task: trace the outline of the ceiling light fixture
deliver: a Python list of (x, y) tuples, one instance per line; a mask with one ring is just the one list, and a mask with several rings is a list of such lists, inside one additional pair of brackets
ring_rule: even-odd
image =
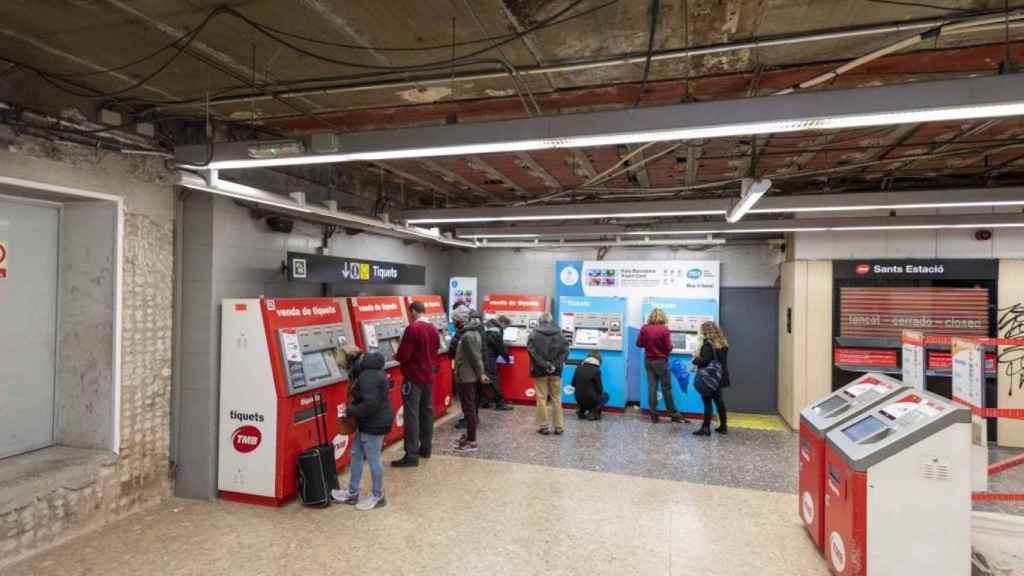
[[(535, 221), (558, 220), (575, 220), (613, 218), (637, 218), (683, 216), (696, 216), (719, 215), (725, 214), (726, 210), (687, 210), (684, 211), (617, 212), (562, 214), (528, 215), (515, 216), (479, 217), (456, 217), (416, 218), (405, 221), (410, 224), (438, 224), (461, 223), (506, 221)], [(613, 207), (606, 205), (605, 210)]]
[(338, 152), (313, 154), (308, 151), (294, 155), (295, 147), (280, 151), (278, 157), (252, 158), (248, 147), (259, 146), (261, 142), (218, 142), (212, 161), (206, 166), (207, 145), (181, 146), (175, 154), (184, 167), (196, 169), (230, 169), (358, 161), (376, 161), (629, 144), (856, 128), (1007, 117), (1024, 115), (1024, 77), (1004, 75), (792, 94), (787, 96), (722, 100), (637, 109), (544, 116), (522, 119), (347, 133), (339, 135)]
[(768, 191), (771, 187), (772, 183), (770, 179), (764, 179), (743, 178), (741, 184), (741, 196), (735, 205), (731, 208), (726, 216), (726, 221), (730, 223), (735, 223), (741, 220), (746, 214)]

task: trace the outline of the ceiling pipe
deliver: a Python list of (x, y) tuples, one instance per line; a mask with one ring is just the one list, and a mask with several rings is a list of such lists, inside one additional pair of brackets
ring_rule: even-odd
[(718, 246), (726, 244), (726, 240), (721, 238), (692, 239), (688, 240), (640, 239), (625, 239), (617, 238), (612, 240), (574, 241), (515, 241), (495, 242), (489, 241), (477, 243), (476, 247), (482, 249), (535, 249), (542, 250), (574, 248), (609, 247), (687, 247)]
[[(354, 76), (289, 82), (289, 87), (305, 84), (339, 82), (315, 87), (275, 89), (275, 85), (269, 85), (262, 91), (210, 99), (208, 104), (212, 106), (254, 102), (278, 98), (292, 98), (329, 95), (352, 92), (415, 87), (438, 83), (465, 82), (507, 78), (510, 73), (503, 68), (499, 71), (474, 72), (410, 76), (390, 80), (355, 83), (343, 81), (367, 76)], [(817, 33), (778, 36), (741, 42), (656, 51), (651, 57), (651, 62), (656, 62), (750, 50), (797, 45), (801, 44), (925, 30), (951, 24), (949, 19), (933, 18), (906, 22), (847, 28)], [(608, 67), (641, 64), (647, 59), (647, 53), (631, 53), (613, 57), (516, 68), (516, 74), (524, 76), (577, 72)], [(990, 12), (985, 14), (1002, 21), (1009, 20), (1009, 26), (1015, 28), (1023, 25), (1024, 11), (1015, 11), (1008, 14), (1004, 12)], [(1003, 26), (991, 25), (956, 29), (943, 35), (981, 32)], [(157, 109), (167, 109), (198, 106), (194, 103), (165, 104)]]

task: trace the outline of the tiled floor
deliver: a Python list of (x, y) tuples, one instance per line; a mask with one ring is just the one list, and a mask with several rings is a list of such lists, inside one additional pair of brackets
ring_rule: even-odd
[(273, 509), (228, 503), (174, 500), (56, 548), (6, 571), (5, 576), (236, 575), (346, 574), (403, 575), (611, 575), (798, 576), (827, 575), (827, 569), (797, 519), (795, 495), (710, 486), (616, 474), (437, 455), (418, 469), (386, 471), (388, 507), (363, 514), (343, 505), (315, 511), (296, 505)]
[[(797, 438), (795, 433), (732, 428), (727, 436), (695, 437), (691, 434), (700, 424), (671, 424), (664, 418), (656, 425), (636, 411), (619, 414), (606, 414), (601, 422), (579, 421), (573, 412), (567, 410), (565, 418), (566, 429), (562, 436), (542, 436), (536, 433), (532, 407), (517, 406), (513, 412), (482, 410), (478, 439), (480, 450), (471, 456), (475, 458), (534, 464), (558, 468), (570, 468), (660, 479), (694, 482), (718, 486), (729, 486), (776, 492), (795, 493), (797, 472)], [(438, 451), (445, 448), (450, 455), (455, 441), (462, 432), (443, 424), (435, 434)]]

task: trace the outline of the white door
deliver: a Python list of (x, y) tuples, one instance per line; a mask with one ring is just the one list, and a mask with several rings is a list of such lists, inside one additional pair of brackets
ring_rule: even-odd
[(6, 268), (6, 278), (0, 273), (0, 458), (48, 446), (53, 442), (54, 392), (57, 307), (59, 213), (56, 208), (15, 202), (0, 197), (0, 242), (5, 246), (6, 258), (0, 266)]

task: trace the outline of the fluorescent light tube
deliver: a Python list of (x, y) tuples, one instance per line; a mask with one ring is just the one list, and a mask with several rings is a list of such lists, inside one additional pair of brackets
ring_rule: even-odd
[(984, 207), (1015, 206), (1024, 205), (1024, 198), (1018, 200), (998, 201), (958, 202), (893, 204), (880, 205), (828, 206), (797, 207), (783, 208), (752, 208), (747, 212), (752, 214), (769, 213), (800, 213), (887, 210), (924, 209), (957, 208)]
[(665, 141), (703, 139), (762, 134), (872, 127), (955, 120), (963, 120), (1024, 115), (1024, 101), (1019, 102), (948, 107), (881, 113), (868, 113), (826, 116), (780, 121), (755, 122), (674, 128), (655, 130), (564, 137), (542, 138), (473, 144), (388, 149), (375, 151), (314, 155), (309, 154), (280, 158), (240, 159), (215, 161), (202, 168), (217, 169), (230, 169), (358, 161), (379, 161), (401, 159), (527, 151), (544, 149), (604, 146)]
[(536, 238), (542, 236), (539, 234), (516, 234), (512, 233), (508, 234), (478, 234), (463, 236), (458, 236), (461, 238), (483, 239), (506, 238)]
[(504, 221), (533, 221), (556, 220), (574, 220), (612, 218), (632, 218), (655, 217), (721, 215), (727, 213), (723, 210), (688, 210), (684, 211), (627, 212), (591, 213), (552, 215), (536, 215), (493, 217), (463, 217), (441, 218), (423, 218), (406, 220), (410, 224), (437, 224), (483, 222)]
[(743, 178), (741, 186), (741, 196), (739, 200), (730, 210), (726, 216), (727, 223), (735, 223), (740, 221), (743, 217), (754, 205), (759, 200), (767, 193), (770, 188), (772, 183), (770, 179), (761, 179)]

